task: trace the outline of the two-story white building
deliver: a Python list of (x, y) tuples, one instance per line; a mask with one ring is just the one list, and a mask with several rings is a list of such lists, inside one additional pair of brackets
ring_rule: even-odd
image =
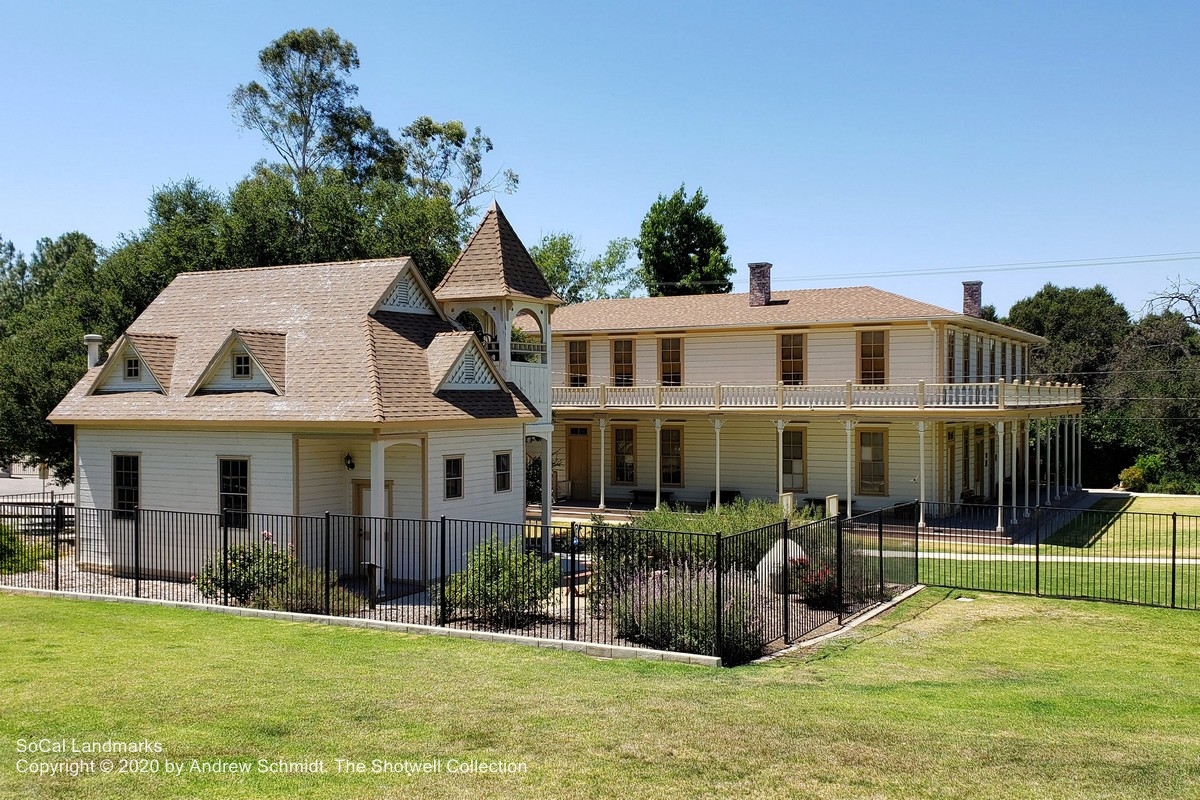
[(775, 498), (790, 492), (797, 501), (839, 495), (841, 510), (865, 510), (913, 500), (996, 503), (998, 529), (1024, 512), (1018, 509), (1051, 500), (1078, 486), (1080, 387), (1028, 381), (1029, 350), (1044, 343), (1043, 338), (980, 318), (980, 282), (965, 283), (962, 314), (870, 287), (771, 292), (769, 263), (752, 264), (750, 293), (592, 301), (558, 309), (552, 339), (554, 438), (562, 495), (601, 507), (674, 501), (718, 503), (733, 496)]

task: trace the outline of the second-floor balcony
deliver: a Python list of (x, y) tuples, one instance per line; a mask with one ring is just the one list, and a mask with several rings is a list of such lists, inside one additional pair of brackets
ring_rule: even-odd
[(788, 385), (783, 383), (759, 385), (685, 385), (593, 386), (553, 387), (552, 404), (554, 409), (609, 410), (643, 409), (732, 410), (785, 410), (972, 409), (976, 410), (1078, 405), (1082, 403), (1082, 386), (1077, 384), (1039, 383), (1015, 382), (940, 384), (920, 382), (912, 384), (882, 384)]

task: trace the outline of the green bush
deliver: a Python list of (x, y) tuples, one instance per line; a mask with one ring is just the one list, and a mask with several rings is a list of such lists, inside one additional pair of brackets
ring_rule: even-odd
[(1164, 475), (1160, 483), (1150, 486), (1150, 491), (1167, 494), (1200, 494), (1200, 483), (1193, 477), (1181, 472), (1171, 472)]
[(280, 547), (272, 541), (273, 535), (268, 531), (262, 531), (264, 543), (240, 544), (229, 547), (224, 562), (219, 554), (209, 559), (195, 578), (196, 589), (203, 597), (214, 600), (222, 598), (227, 590), (230, 600), (241, 605), (250, 605), (256, 595), (264, 595), (284, 584), (297, 569), (297, 562), (289, 550)]
[(521, 539), (506, 543), (494, 537), (477, 546), (468, 556), (465, 569), (450, 576), (445, 585), (445, 600), (453, 608), (470, 612), (486, 625), (497, 628), (518, 627), (525, 624), (540, 611), (562, 580), (558, 559), (545, 560), (537, 553), (526, 553)]
[(1165, 468), (1165, 462), (1162, 454), (1157, 452), (1143, 453), (1136, 458), (1134, 466), (1138, 468), (1142, 471), (1146, 484), (1158, 484), (1162, 478)]
[[(678, 565), (669, 570), (646, 572), (634, 576), (614, 594), (612, 605), (612, 617), (616, 635), (657, 649), (708, 655), (717, 655), (716, 588), (716, 570), (706, 567), (697, 569), (687, 565)], [(765, 644), (762, 616), (752, 609), (750, 598), (743, 593), (726, 590), (723, 600), (721, 656), (728, 665), (745, 663), (762, 655)]]
[(1119, 477), (1120, 486), (1129, 491), (1136, 492), (1145, 492), (1147, 489), (1147, 480), (1142, 468), (1138, 466), (1132, 466), (1124, 469), (1120, 472)]
[(325, 614), (325, 589), (328, 581), (331, 613), (336, 614), (352, 613), (361, 609), (366, 602), (357, 595), (337, 585), (335, 574), (298, 565), (287, 577), (284, 582), (256, 591), (247, 604), (254, 608), (312, 614)]
[(0, 573), (8, 574), (33, 571), (37, 569), (41, 560), (53, 557), (53, 546), (46, 544), (31, 544), (23, 541), (17, 530), (10, 526), (0, 525)]

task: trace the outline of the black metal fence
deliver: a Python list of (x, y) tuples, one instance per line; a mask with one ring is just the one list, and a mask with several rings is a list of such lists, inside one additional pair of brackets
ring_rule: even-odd
[(742, 663), (888, 598), (916, 580), (915, 520), (899, 509), (842, 520), (831, 518), (796, 526), (783, 521), (759, 529), (728, 534), (686, 533), (597, 524), (560, 526), (447, 519), (432, 521), (334, 515), (311, 517), (249, 513), (208, 514), (142, 509), (73, 509), (61, 503), (0, 503), (0, 584), (76, 592), (217, 604), (501, 632), (524, 636), (672, 650), (721, 657), (725, 664)]
[(925, 512), (926, 527), (921, 536), (920, 583), (957, 588), (1054, 597), (1088, 599), (1196, 610), (1200, 608), (1200, 516), (1092, 509), (1008, 507), (1002, 517), (995, 506), (987, 507), (926, 503)]

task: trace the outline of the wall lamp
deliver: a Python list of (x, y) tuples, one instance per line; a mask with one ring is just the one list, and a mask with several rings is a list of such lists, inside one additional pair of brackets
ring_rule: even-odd
[(344, 462), (347, 469), (351, 471), (355, 469), (355, 463), (352, 454), (347, 453), (344, 459)]

